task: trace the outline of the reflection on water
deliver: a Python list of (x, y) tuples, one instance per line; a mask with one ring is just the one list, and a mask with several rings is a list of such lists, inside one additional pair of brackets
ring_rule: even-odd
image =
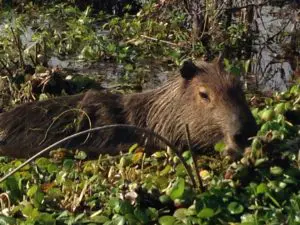
[[(298, 10), (292, 9), (290, 5), (282, 7), (267, 6), (261, 7), (257, 7), (254, 18), (254, 29), (258, 37), (253, 44), (254, 53), (252, 57), (251, 73), (255, 75), (254, 80), (255, 88), (262, 90), (285, 90), (289, 84), (287, 84), (293, 72), (297, 66), (297, 61), (295, 65), (295, 52), (299, 55), (299, 49), (292, 49), (293, 53), (288, 53), (286, 49), (290, 48), (297, 47), (297, 35), (291, 36), (290, 33), (296, 33), (299, 21)], [(105, 62), (98, 62), (90, 63), (71, 58), (61, 58), (54, 56), (49, 59), (48, 64), (51, 67), (59, 67), (71, 70), (79, 74), (92, 76), (101, 79), (105, 87), (115, 86), (125, 72), (123, 66), (117, 65), (113, 63)], [(174, 71), (167, 71), (164, 67), (155, 65), (155, 63), (145, 63), (145, 72), (147, 78), (144, 87), (146, 89), (155, 87), (166, 80), (169, 75), (174, 74)], [(21, 38), (22, 42), (26, 45), (26, 48), (30, 48), (36, 44), (31, 40), (34, 32), (29, 26), (25, 33)], [(108, 33), (102, 30), (98, 35), (104, 35)], [(284, 32), (289, 35), (283, 36), (278, 34)], [(0, 31), (4, 28), (0, 26)]]
[[(293, 9), (291, 5), (288, 5), (283, 7), (269, 6), (257, 7), (254, 18), (254, 26), (257, 34), (257, 38), (253, 44), (254, 53), (252, 57), (251, 73), (255, 75), (255, 88), (262, 90), (276, 90), (283, 91), (288, 87), (290, 78), (297, 65), (295, 65), (295, 55), (286, 55), (289, 54), (295, 54), (295, 50), (299, 55), (299, 49), (294, 49), (294, 52), (287, 52), (287, 48), (289, 47), (293, 48), (292, 43), (298, 40), (291, 40), (294, 38), (291, 34), (296, 32), (299, 25), (299, 17), (297, 9)], [(54, 66), (59, 66), (65, 68), (71, 68), (83, 74), (90, 74), (103, 77), (105, 81), (105, 86), (110, 86), (111, 83), (115, 84), (120, 76), (124, 73), (123, 67), (110, 63), (102, 62), (90, 64), (73, 60), (61, 60), (56, 57), (52, 57), (49, 62), (49, 65)], [(161, 83), (165, 82), (170, 75), (174, 74), (174, 71), (167, 71), (164, 69), (156, 66), (149, 69), (149, 73), (148, 77), (152, 78), (145, 83), (144, 88), (151, 88), (155, 87)], [(284, 32), (288, 35), (278, 35)]]
[(259, 88), (265, 90), (284, 90), (288, 87), (288, 82), (294, 69), (291, 64), (295, 57), (294, 55), (286, 55), (286, 47), (291, 44), (293, 38), (289, 35), (285, 36), (278, 34), (283, 33), (290, 34), (296, 31), (298, 21), (297, 14), (298, 14), (297, 10), (292, 10), (290, 6), (279, 7), (265, 6), (256, 11), (255, 20), (258, 37), (254, 44), (256, 52), (253, 57), (251, 72), (257, 75), (257, 83)]

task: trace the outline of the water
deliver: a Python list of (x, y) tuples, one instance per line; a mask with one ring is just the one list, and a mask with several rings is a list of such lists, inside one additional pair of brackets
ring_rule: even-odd
[[(258, 37), (253, 46), (256, 52), (253, 56), (251, 67), (251, 74), (253, 74), (255, 88), (266, 91), (269, 90), (284, 90), (288, 87), (290, 78), (295, 66), (292, 66), (293, 60), (285, 56), (285, 47), (291, 43), (291, 36), (278, 39), (271, 37), (276, 35), (279, 31), (283, 31), (289, 33), (293, 32), (297, 29), (299, 16), (297, 10), (291, 10), (290, 6), (279, 7), (269, 6), (265, 6), (256, 10), (254, 22), (257, 31)], [(118, 79), (124, 74), (124, 68), (117, 64), (105, 62), (90, 62), (80, 61), (75, 58), (61, 58), (54, 56), (49, 59), (48, 64), (51, 67), (60, 67), (74, 72), (78, 74), (92, 76), (102, 81), (104, 87), (113, 87), (118, 83)], [(145, 73), (148, 78), (143, 86), (144, 89), (154, 88), (168, 79), (168, 77), (176, 72), (166, 70), (166, 67), (158, 66), (153, 63), (149, 63)], [(32, 39), (34, 32), (29, 26), (21, 39), (28, 49), (35, 45)], [(107, 31), (101, 31), (100, 35), (107, 35)], [(4, 28), (0, 26), (0, 31)]]
[[(281, 38), (276, 41), (276, 35), (280, 32), (285, 32), (290, 33), (294, 31), (296, 26), (297, 21), (293, 21), (293, 13), (288, 5), (282, 8), (279, 7), (265, 6), (261, 8), (261, 12), (256, 12), (256, 18), (255, 20), (259, 37), (254, 44), (257, 52), (253, 57), (252, 72), (257, 75), (257, 79), (258, 87), (263, 90), (285, 90), (288, 86), (288, 82), (293, 72), (291, 64), (283, 55), (285, 51), (282, 45), (284, 42), (288, 45), (291, 41), (291, 37)], [(286, 17), (286, 12), (288, 12)]]

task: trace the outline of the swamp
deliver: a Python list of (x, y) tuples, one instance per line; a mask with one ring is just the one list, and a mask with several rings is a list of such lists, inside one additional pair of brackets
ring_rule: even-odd
[[(61, 99), (75, 99), (76, 103), (50, 119), (48, 124), (35, 110), (28, 116), (24, 116), (21, 108), (15, 118), (5, 121), (13, 125), (8, 133), (2, 130), (3, 120), (0, 125), (0, 147), (6, 143), (2, 137), (15, 133), (14, 126), (34, 120), (43, 126), (43, 130), (36, 129), (40, 138), (31, 143), (14, 144), (21, 151), (30, 146), (40, 150), (47, 148), (47, 153), (25, 162), (30, 157), (17, 158), (0, 153), (0, 224), (103, 224), (107, 225), (154, 224), (168, 225), (183, 224), (238, 224), (249, 225), (272, 224), (300, 224), (300, 13), (300, 2), (296, 0), (158, 0), (33, 0), (0, 0), (0, 119), (21, 105), (40, 105), (53, 101), (53, 109), (62, 105)], [(190, 62), (210, 62), (239, 81), (246, 98), (241, 100), (242, 92), (228, 85), (228, 91), (214, 95), (235, 97), (245, 113), (240, 117), (247, 121), (243, 125), (253, 130), (241, 129), (242, 133), (234, 133), (235, 137), (243, 135), (247, 138), (247, 145), (240, 157), (234, 160), (225, 155), (228, 141), (214, 138), (216, 134), (207, 130), (200, 130), (201, 135), (213, 143), (205, 154), (193, 151), (193, 125), (178, 134), (188, 142), (182, 146), (167, 135), (157, 138), (170, 147), (160, 145), (147, 154), (147, 141), (157, 126), (175, 133), (182, 120), (187, 121), (188, 115), (177, 120), (163, 110), (178, 111), (173, 107), (177, 97), (168, 98), (169, 107), (145, 108), (161, 121), (146, 131), (143, 126), (129, 127), (123, 130), (142, 136), (145, 144), (136, 141), (114, 154), (98, 154), (91, 159), (88, 151), (75, 146), (73, 151), (59, 144), (46, 148), (55, 143), (47, 139), (53, 132), (76, 135), (83, 120), (85, 129), (98, 129), (87, 112), (75, 106), (82, 104), (81, 97), (109, 100), (107, 96), (115, 99), (113, 108), (117, 113), (123, 101), (121, 96), (143, 96), (163, 89), (168, 95), (178, 90), (177, 86), (168, 89), (168, 81), (173, 81), (179, 73), (186, 80), (185, 85), (192, 82), (190, 73), (199, 72), (204, 74), (206, 70), (215, 71), (208, 66), (196, 66)], [(109, 138), (116, 128), (113, 124), (96, 133), (86, 132), (72, 139), (84, 143), (95, 138)], [(124, 97), (130, 103), (127, 107), (131, 120), (143, 120), (142, 116), (133, 113), (148, 103)], [(200, 88), (201, 107), (211, 101), (209, 93)], [(198, 95), (181, 104), (180, 111), (191, 112), (192, 99), (199, 99)], [(207, 73), (218, 85), (224, 77)], [(199, 116), (203, 122), (210, 113), (205, 112)], [(26, 131), (22, 128), (22, 136), (18, 139), (25, 140)], [(122, 141), (127, 139), (127, 133), (121, 133)], [(156, 102), (153, 97), (148, 102)], [(92, 93), (111, 93), (106, 95)]]

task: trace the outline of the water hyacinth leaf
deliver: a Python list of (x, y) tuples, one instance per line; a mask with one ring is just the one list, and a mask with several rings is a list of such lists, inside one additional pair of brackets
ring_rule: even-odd
[(70, 159), (65, 159), (63, 163), (63, 168), (68, 171), (74, 168), (75, 164), (74, 160)]
[(120, 212), (120, 202), (121, 200), (114, 198), (113, 198), (109, 200), (109, 204), (110, 208), (111, 208), (115, 211), (113, 212), (117, 214)]
[(261, 115), (261, 119), (265, 121), (270, 121), (275, 117), (275, 113), (273, 109), (266, 109), (262, 111)]
[(219, 152), (223, 152), (226, 146), (224, 142), (225, 141), (221, 141), (217, 143), (217, 145), (216, 143), (214, 147), (215, 151)]
[(170, 202), (171, 202), (171, 198), (167, 195), (161, 195), (159, 198), (160, 202), (164, 204), (166, 204)]
[(184, 166), (182, 165), (184, 164), (179, 164), (175, 167), (176, 175), (176, 176), (181, 177), (185, 176), (186, 175), (186, 171)]
[(135, 208), (137, 209), (134, 209), (134, 216), (141, 222), (143, 223), (141, 224), (146, 224), (150, 222), (150, 219), (148, 214), (146, 213), (148, 212), (139, 208)]
[(285, 103), (280, 103), (276, 105), (274, 109), (274, 111), (278, 114), (283, 114), (286, 110)]
[(113, 216), (112, 223), (114, 225), (125, 225), (126, 221), (124, 216), (118, 215), (117, 214)]
[(260, 140), (258, 139), (260, 138), (254, 138), (251, 145), (252, 150), (255, 151), (260, 150), (262, 148), (262, 144)]
[(169, 165), (166, 165), (164, 169), (161, 171), (160, 172), (160, 176), (164, 176), (168, 174), (172, 169), (172, 166), (168, 164)]
[(177, 209), (174, 213), (174, 217), (175, 217), (180, 220), (184, 220), (189, 214), (189, 213), (188, 209), (184, 208), (181, 208)]
[(132, 214), (134, 209), (132, 205), (131, 205), (129, 201), (120, 201), (119, 204), (119, 213), (123, 215), (128, 214)]
[(181, 198), (184, 192), (185, 184), (185, 180), (182, 178), (178, 178), (168, 191), (170, 197), (173, 201), (174, 200), (178, 198)]
[(26, 204), (24, 208), (21, 211), (24, 216), (29, 218), (34, 219), (38, 217), (39, 215), (38, 209), (36, 208), (32, 208), (34, 207), (30, 204)]
[(84, 216), (87, 214), (83, 213), (78, 214), (74, 219), (74, 222), (80, 221), (83, 217), (84, 219)]
[(14, 176), (10, 176), (12, 177), (8, 177), (4, 182), (4, 186), (3, 184), (4, 190), (6, 190), (10, 192), (10, 197), (11, 195), (12, 199), (16, 199), (20, 198), (21, 194), (21, 192), (19, 186), (19, 181), (20, 179), (16, 180), (18, 179)]
[(32, 197), (37, 191), (38, 190), (38, 186), (36, 185), (31, 186), (28, 190), (27, 193), (27, 195), (28, 197)]
[(51, 163), (47, 165), (47, 172), (51, 174), (55, 173), (59, 171), (59, 169), (57, 165), (53, 163)]
[(87, 158), (87, 156), (86, 152), (82, 151), (80, 151), (73, 157), (76, 159), (83, 160)]
[(139, 222), (136, 217), (132, 214), (127, 214), (123, 217), (125, 217), (126, 223), (127, 224), (139, 224)]
[(133, 153), (133, 152), (138, 146), (138, 144), (136, 143), (134, 144), (130, 147), (128, 151), (129, 153)]
[(119, 164), (120, 168), (123, 168), (129, 166), (132, 162), (131, 156), (125, 156), (127, 155), (121, 157), (123, 158), (120, 159), (120, 163)]
[(241, 214), (244, 210), (244, 208), (240, 203), (236, 202), (231, 202), (227, 207), (227, 208), (231, 214)]
[(209, 208), (203, 208), (197, 215), (198, 217), (203, 218), (209, 218), (213, 217), (215, 213), (213, 209)]
[(268, 158), (261, 158), (256, 160), (254, 165), (257, 166), (255, 167), (261, 166), (267, 163), (268, 163), (269, 159), (268, 161)]
[(16, 219), (15, 218), (2, 215), (0, 215), (0, 224), (3, 225), (12, 225), (17, 224), (16, 221)]
[(282, 174), (283, 173), (283, 169), (281, 167), (275, 166), (274, 167), (270, 167), (270, 173), (274, 175), (278, 175), (277, 176)]
[(185, 151), (182, 153), (182, 157), (186, 160), (189, 160), (191, 157), (191, 151)]
[(245, 214), (241, 216), (241, 219), (242, 225), (251, 225), (256, 224), (256, 216), (251, 214)]
[(132, 71), (134, 69), (132, 64), (126, 64), (124, 68), (126, 71)]
[(175, 224), (176, 220), (176, 218), (172, 216), (163, 216), (159, 218), (159, 224), (162, 225), (171, 225)]
[(44, 199), (44, 193), (39, 190), (37, 190), (34, 196), (33, 201), (35, 207), (39, 208), (42, 203)]
[(142, 152), (137, 152), (133, 154), (132, 158), (132, 162), (135, 164), (142, 160), (142, 159), (144, 155), (144, 153)]
[(104, 223), (109, 221), (109, 218), (105, 216), (98, 215), (96, 216), (91, 216), (91, 221), (93, 221), (97, 223), (104, 224)]
[(40, 213), (40, 215), (39, 215), (37, 220), (38, 220), (40, 224), (49, 225), (55, 225), (56, 223), (56, 221), (51, 214), (47, 213)]
[(263, 183), (261, 183), (257, 186), (256, 191), (256, 193), (259, 194), (266, 193), (268, 190), (267, 184)]

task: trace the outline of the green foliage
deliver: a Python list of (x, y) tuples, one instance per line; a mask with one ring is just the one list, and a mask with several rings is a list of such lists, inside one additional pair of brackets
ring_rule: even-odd
[[(192, 186), (184, 168), (177, 157), (160, 150), (150, 156), (145, 156), (140, 146), (134, 145), (124, 154), (114, 157), (105, 155), (94, 161), (86, 160), (87, 155), (83, 152), (79, 152), (73, 157), (65, 157), (60, 148), (51, 158), (40, 158), (0, 184), (1, 224), (166, 224), (300, 224), (299, 162), (300, 130), (298, 122), (300, 115), (300, 84), (294, 84), (287, 92), (277, 93), (271, 97), (251, 97), (252, 111), (261, 129), (240, 162), (229, 165), (226, 160), (204, 157), (199, 160), (200, 170), (193, 173), (199, 173), (203, 181), (205, 189), (202, 193)], [(32, 4), (24, 5), (24, 13), (16, 15), (15, 11), (1, 12), (0, 19), (4, 21), (0, 37), (0, 64), (12, 73), (8, 77), (13, 90), (19, 89), (28, 101), (32, 96), (32, 84), (27, 82), (24, 65), (33, 64), (36, 73), (45, 73), (47, 69), (37, 55), (49, 58), (53, 56), (66, 57), (73, 57), (79, 60), (112, 62), (122, 66), (123, 72), (120, 77), (120, 82), (132, 84), (142, 84), (147, 80), (146, 71), (150, 68), (149, 64), (178, 65), (186, 58), (203, 56), (208, 53), (205, 45), (200, 40), (192, 45), (190, 31), (186, 23), (187, 14), (178, 8), (172, 7), (160, 14), (156, 4), (145, 4), (142, 10), (135, 16), (126, 14), (122, 17), (111, 16), (104, 13), (94, 14), (88, 6), (83, 12), (72, 5), (64, 3), (42, 6), (38, 8)], [(214, 54), (228, 46), (232, 46), (232, 52), (238, 51), (245, 44), (244, 39), (248, 29), (242, 24), (232, 24), (227, 31), (219, 31), (218, 38), (211, 45), (210, 51)], [(250, 60), (239, 60), (234, 62), (224, 59), (225, 69), (236, 75), (245, 74), (249, 71)], [(0, 174), (3, 175), (19, 165), (22, 161), (0, 157)], [(72, 81), (77, 92), (94, 83), (91, 79), (76, 76)], [(187, 151), (182, 154), (188, 165), (192, 164), (191, 152)], [(223, 151), (225, 144), (221, 142), (215, 145), (216, 155)], [(14, 102), (20, 101), (21, 96), (11, 95)], [(36, 97), (41, 100), (49, 97), (44, 93)], [(33, 38), (25, 39), (29, 28)]]
[[(300, 85), (296, 84), (285, 92), (276, 94), (272, 97), (260, 99), (265, 103), (254, 105), (253, 113), (261, 127), (257, 137), (252, 140), (252, 150), (246, 154), (241, 162), (229, 165), (223, 161), (220, 169), (215, 170), (211, 161), (200, 173), (205, 186), (205, 192), (200, 192), (192, 187), (189, 178), (179, 163), (176, 156), (170, 156), (165, 152), (158, 152), (146, 158), (138, 145), (133, 145), (127, 154), (113, 157), (109, 156), (102, 156), (96, 161), (82, 161), (86, 156), (80, 152), (73, 158), (66, 158), (62, 160), (43, 158), (37, 159), (34, 164), (26, 167), (0, 184), (3, 193), (7, 193), (11, 203), (3, 202), (1, 210), (7, 213), (0, 218), (5, 224), (17, 223), (46, 224), (54, 224), (54, 221), (64, 224), (98, 223), (103, 224), (147, 224), (151, 223), (168, 224), (210, 224), (214, 223), (269, 224), (298, 223), (300, 203), (299, 182), (300, 177), (298, 152), (299, 146), (299, 125), (293, 124), (292, 119), (286, 116), (287, 110), (299, 111), (299, 103)], [(2, 158), (0, 169), (2, 175), (22, 162), (21, 161)], [(188, 151), (183, 153), (185, 160), (190, 160), (191, 155)], [(265, 113), (274, 110), (272, 117), (265, 118)], [(2, 195), (0, 199), (5, 200)]]

